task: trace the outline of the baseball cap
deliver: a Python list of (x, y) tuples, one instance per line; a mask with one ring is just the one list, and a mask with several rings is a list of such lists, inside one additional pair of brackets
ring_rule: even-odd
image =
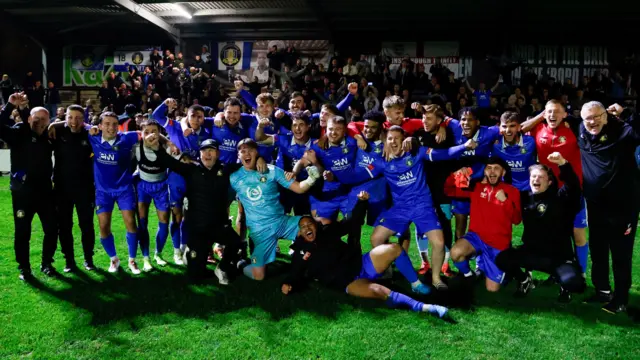
[(237, 148), (239, 151), (242, 145), (246, 145), (254, 148), (257, 149), (258, 147), (257, 143), (252, 139), (250, 138), (245, 138), (238, 143)]
[(208, 139), (204, 141), (201, 144), (199, 149), (201, 150), (208, 149), (218, 149), (218, 142), (212, 139)]

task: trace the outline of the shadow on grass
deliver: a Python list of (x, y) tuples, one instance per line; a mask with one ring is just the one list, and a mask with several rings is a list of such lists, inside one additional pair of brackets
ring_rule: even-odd
[[(113, 274), (98, 269), (94, 277), (80, 270), (73, 275), (59, 274), (57, 278), (68, 285), (59, 290), (35, 279), (30, 285), (56, 298), (91, 313), (90, 325), (99, 326), (122, 320), (127, 321), (136, 332), (139, 326), (133, 320), (139, 316), (173, 314), (183, 317), (206, 319), (216, 315), (231, 313), (247, 308), (258, 308), (266, 312), (272, 320), (277, 321), (289, 318), (299, 312), (309, 313), (327, 319), (335, 319), (342, 312), (357, 310), (366, 312), (374, 317), (383, 317), (388, 314), (383, 311), (385, 304), (379, 301), (354, 298), (337, 291), (332, 291), (312, 283), (307, 289), (287, 296), (280, 294), (281, 282), (290, 265), (280, 259), (268, 267), (269, 277), (264, 281), (253, 281), (239, 275), (229, 286), (221, 286), (215, 277), (202, 284), (193, 285), (182, 272), (155, 271), (136, 277), (125, 271)], [(476, 307), (490, 308), (530, 315), (545, 313), (556, 313), (560, 316), (571, 316), (588, 324), (603, 322), (618, 326), (637, 326), (627, 315), (607, 315), (598, 305), (583, 304), (582, 300), (593, 293), (591, 288), (584, 294), (576, 294), (570, 304), (562, 304), (556, 301), (558, 286), (538, 287), (525, 298), (516, 299), (512, 295), (516, 288), (512, 283), (496, 294), (488, 293), (484, 288), (484, 281), (479, 281), (470, 289), (455, 278), (450, 281), (450, 291), (443, 293), (438, 293), (425, 297), (418, 297), (411, 293), (408, 285), (399, 273), (395, 272), (393, 280), (380, 282), (393, 290), (407, 294), (427, 303), (437, 303), (472, 313)], [(631, 304), (639, 304), (640, 299), (632, 294)]]
[[(517, 312), (523, 315), (537, 315), (547, 313), (554, 313), (561, 317), (572, 317), (581, 321), (586, 325), (600, 323), (606, 323), (612, 325), (626, 327), (635, 327), (640, 319), (636, 308), (630, 308), (629, 314), (610, 314), (601, 309), (603, 304), (584, 303), (584, 300), (593, 295), (595, 290), (589, 286), (583, 294), (573, 294), (570, 303), (562, 303), (558, 301), (560, 285), (537, 285), (525, 298), (517, 298), (513, 295), (516, 290), (516, 283), (512, 281), (505, 286), (497, 293), (490, 293), (485, 288), (484, 278), (476, 280), (471, 288), (459, 278), (454, 278), (449, 282), (450, 287), (449, 296), (442, 300), (451, 306), (460, 308), (472, 312), (478, 307), (495, 309), (507, 312)], [(631, 293), (629, 305), (640, 304), (640, 297)]]
[(280, 292), (281, 282), (290, 264), (278, 261), (268, 267), (269, 278), (264, 281), (253, 281), (240, 275), (228, 286), (219, 285), (215, 277), (200, 284), (192, 284), (184, 273), (167, 272), (158, 270), (138, 276), (133, 276), (127, 271), (111, 274), (99, 269), (93, 277), (81, 270), (72, 275), (58, 274), (54, 277), (67, 285), (59, 289), (37, 279), (30, 282), (31, 286), (59, 300), (72, 304), (74, 307), (88, 311), (91, 315), (90, 325), (99, 326), (116, 321), (132, 319), (142, 315), (159, 315), (171, 313), (182, 317), (201, 318), (205, 319), (215, 315), (234, 312), (246, 308), (258, 308), (268, 313), (271, 319), (278, 321), (289, 317), (300, 311), (311, 313), (322, 318), (333, 319), (342, 311), (344, 305), (351, 305), (375, 314), (384, 304), (374, 301), (355, 301), (346, 295), (324, 289), (314, 284), (302, 292), (285, 296)]

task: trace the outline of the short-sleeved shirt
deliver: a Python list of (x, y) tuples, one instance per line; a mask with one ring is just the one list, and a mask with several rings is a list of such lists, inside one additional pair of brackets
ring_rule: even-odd
[(243, 206), (246, 215), (247, 225), (250, 229), (256, 227), (267, 226), (275, 217), (284, 215), (284, 209), (279, 200), (279, 195), (278, 184), (288, 189), (294, 181), (287, 181), (283, 170), (272, 165), (268, 165), (269, 173), (260, 173), (257, 171), (246, 170), (244, 167), (239, 169), (230, 176), (231, 187), (236, 191), (237, 195)]
[(118, 192), (126, 190), (132, 185), (133, 178), (131, 168), (133, 156), (132, 151), (133, 147), (138, 143), (139, 135), (137, 132), (127, 132), (123, 133), (118, 133), (113, 141), (107, 141), (102, 138), (102, 133), (93, 136), (89, 136), (89, 140), (94, 152), (94, 174), (96, 189), (105, 192)]

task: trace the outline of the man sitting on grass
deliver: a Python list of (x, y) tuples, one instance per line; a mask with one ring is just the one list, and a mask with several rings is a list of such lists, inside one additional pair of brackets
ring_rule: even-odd
[[(403, 276), (410, 282), (413, 288), (424, 287), (415, 271), (407, 254), (399, 244), (383, 244), (363, 255), (359, 239), (369, 196), (367, 192), (363, 191), (358, 194), (359, 201), (354, 209), (351, 217), (323, 226), (307, 215), (299, 221), (299, 238), (290, 246), (293, 251), (291, 272), (282, 285), (281, 290), (286, 295), (303, 287), (308, 279), (317, 279), (321, 284), (340, 290), (344, 289), (350, 295), (358, 297), (385, 300), (390, 307), (405, 306), (417, 312), (427, 312), (442, 318), (448, 314), (448, 308), (437, 305), (425, 304), (374, 282), (394, 263)], [(342, 241), (341, 236), (349, 234), (347, 243)]]

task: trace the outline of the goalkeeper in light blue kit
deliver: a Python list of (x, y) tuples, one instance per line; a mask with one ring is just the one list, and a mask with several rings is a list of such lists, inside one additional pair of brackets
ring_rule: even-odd
[(307, 167), (308, 178), (300, 182), (290, 179), (293, 175), (287, 176), (283, 170), (272, 165), (268, 165), (269, 173), (263, 174), (256, 171), (256, 162), (258, 158), (258, 144), (253, 140), (248, 138), (241, 141), (238, 145), (239, 158), (243, 167), (232, 174), (230, 178), (231, 186), (236, 192), (246, 214), (246, 221), (252, 243), (251, 250), (251, 264), (243, 269), (244, 275), (255, 280), (264, 280), (266, 265), (275, 260), (278, 238), (294, 240), (298, 234), (300, 217), (296, 216), (285, 215), (283, 207), (279, 200), (278, 184), (287, 189), (299, 194), (307, 192), (320, 176), (316, 167)]

